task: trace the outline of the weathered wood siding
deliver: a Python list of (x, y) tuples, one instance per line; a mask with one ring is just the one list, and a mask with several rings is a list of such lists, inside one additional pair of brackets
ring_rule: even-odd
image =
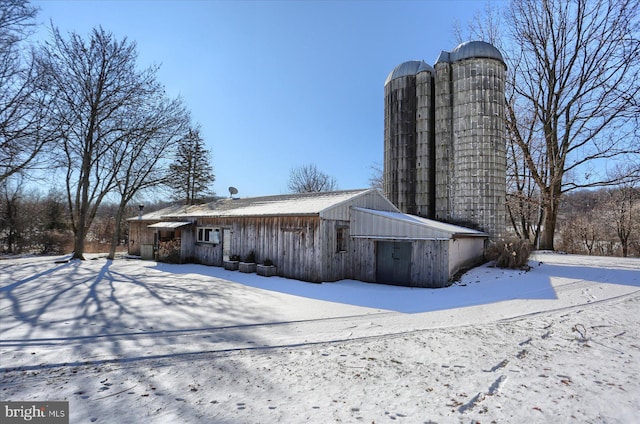
[(176, 236), (180, 235), (181, 241), (181, 262), (184, 263), (193, 262), (194, 257), (195, 253), (194, 251), (195, 245), (195, 226), (191, 225), (180, 228), (176, 232)]
[(277, 238), (278, 243), (278, 253), (277, 258), (278, 274), (286, 277), (304, 280), (314, 282), (322, 282), (322, 265), (320, 259), (320, 246), (319, 221), (318, 217), (300, 219), (295, 217), (282, 223), (279, 234)]
[(349, 278), (355, 279), (360, 281), (369, 282), (376, 282), (376, 249), (375, 240), (366, 238), (353, 238), (350, 240), (351, 246), (352, 263), (351, 268), (352, 274)]
[[(410, 281), (406, 281), (406, 286), (436, 288), (448, 286), (449, 277), (449, 240), (412, 240), (411, 274)], [(351, 240), (353, 262), (352, 266), (353, 274), (350, 278), (366, 282), (376, 282), (376, 239), (359, 237)], [(405, 239), (384, 239), (384, 241), (408, 241)]]
[[(351, 252), (351, 246), (352, 242), (349, 229), (349, 221), (337, 220), (321, 220), (320, 228), (322, 245), (321, 243), (320, 260), (325, 265), (321, 267), (321, 281), (325, 281), (330, 282), (352, 277), (351, 267), (353, 254)], [(343, 232), (345, 251), (338, 251), (338, 232), (341, 228)]]
[(419, 287), (436, 288), (447, 287), (449, 279), (449, 240), (415, 240), (413, 243), (412, 258), (411, 281), (409, 285)]
[(146, 227), (160, 221), (153, 221), (131, 220), (128, 221), (129, 227), (128, 252), (131, 255), (141, 256), (141, 245), (146, 244), (152, 245), (154, 242), (154, 230)]
[[(325, 281), (326, 272), (321, 260), (321, 238), (319, 230), (321, 219), (317, 216), (297, 216), (293, 217), (281, 216), (265, 217), (199, 218), (194, 228), (194, 238), (198, 227), (206, 227), (227, 228), (231, 230), (231, 245), (228, 252), (232, 255), (238, 255), (243, 259), (253, 250), (257, 262), (261, 263), (266, 259), (270, 259), (277, 268), (277, 275), (285, 277), (315, 282)], [(197, 243), (193, 240), (194, 247), (193, 260), (200, 263), (218, 266), (223, 266), (223, 244)]]

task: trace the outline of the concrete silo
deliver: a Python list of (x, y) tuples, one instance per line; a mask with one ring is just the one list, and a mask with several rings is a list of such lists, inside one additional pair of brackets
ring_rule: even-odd
[(506, 66), (500, 53), (493, 45), (480, 41), (472, 41), (458, 46), (451, 52), (442, 52), (433, 68), (422, 61), (403, 62), (390, 73), (385, 83), (385, 102), (384, 165), (383, 186), (385, 195), (403, 212), (481, 229), (495, 239), (504, 235), (506, 214), (506, 161), (504, 87)]
[(432, 218), (435, 210), (435, 200), (432, 181), (435, 174), (433, 163), (434, 148), (433, 139), (433, 68), (423, 61), (408, 61), (399, 65), (388, 75), (384, 88), (385, 109), (384, 132), (384, 164), (383, 189), (385, 196), (404, 212)]
[(443, 220), (476, 227), (488, 233), (494, 239), (503, 236), (505, 229), (506, 209), (506, 161), (504, 88), (506, 66), (500, 53), (493, 45), (480, 41), (459, 44), (452, 52), (442, 52), (435, 65), (436, 131), (436, 217)]

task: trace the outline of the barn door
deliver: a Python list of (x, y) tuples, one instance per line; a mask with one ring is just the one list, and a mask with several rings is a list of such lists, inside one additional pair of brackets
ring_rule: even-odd
[(281, 254), (278, 259), (280, 263), (277, 264), (278, 267), (282, 267), (282, 275), (286, 275), (291, 278), (295, 278), (305, 280), (309, 280), (310, 276), (308, 258), (313, 256), (308, 254), (309, 250), (305, 249), (305, 233), (300, 229), (283, 228), (280, 239), (282, 243), (279, 247)]
[(222, 231), (223, 241), (222, 239), (223, 257), (223, 261), (227, 261), (230, 259), (231, 239), (231, 229), (229, 228), (223, 228)]
[(376, 268), (376, 280), (378, 283), (399, 285), (410, 285), (411, 269), (411, 265), (412, 243), (408, 242), (395, 242), (377, 241)]

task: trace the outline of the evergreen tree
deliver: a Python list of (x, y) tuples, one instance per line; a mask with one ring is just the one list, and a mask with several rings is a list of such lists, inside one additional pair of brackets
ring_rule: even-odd
[(203, 201), (206, 196), (210, 196), (214, 194), (211, 188), (212, 183), (216, 180), (211, 163), (211, 153), (206, 148), (198, 129), (191, 129), (187, 135), (179, 141), (175, 158), (169, 169), (169, 175), (167, 183), (174, 193), (174, 198), (183, 200), (186, 205), (192, 205)]

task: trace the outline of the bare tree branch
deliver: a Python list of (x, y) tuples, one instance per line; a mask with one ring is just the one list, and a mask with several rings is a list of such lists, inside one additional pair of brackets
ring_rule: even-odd
[(319, 192), (332, 191), (337, 189), (337, 183), (334, 177), (332, 177), (318, 170), (315, 164), (310, 164), (291, 169), (290, 174), (288, 187), (291, 192), (296, 193), (302, 193)]
[[(52, 28), (52, 38), (43, 48), (37, 62), (40, 74), (45, 75), (57, 135), (64, 155), (59, 159), (66, 170), (67, 199), (74, 236), (74, 258), (83, 258), (85, 238), (100, 204), (107, 195), (118, 187), (123, 172), (131, 163), (132, 145), (138, 146), (160, 134), (152, 128), (164, 95), (163, 87), (156, 81), (156, 67), (139, 70), (136, 65), (137, 54), (135, 44), (125, 39), (119, 40), (101, 28), (94, 29), (87, 40), (74, 32), (64, 38), (57, 28)], [(131, 185), (120, 193), (125, 199), (133, 189)]]

